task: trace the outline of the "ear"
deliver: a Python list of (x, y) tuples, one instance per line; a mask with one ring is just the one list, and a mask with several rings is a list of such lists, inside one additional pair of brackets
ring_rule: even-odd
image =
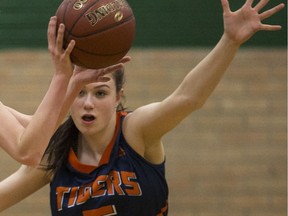
[(119, 104), (124, 93), (124, 89), (122, 87), (121, 90), (117, 93), (116, 100), (117, 104)]

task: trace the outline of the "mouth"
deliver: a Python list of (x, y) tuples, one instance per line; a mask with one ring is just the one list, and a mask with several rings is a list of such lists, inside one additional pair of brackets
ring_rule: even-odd
[(86, 114), (82, 116), (82, 120), (86, 122), (91, 122), (95, 120), (95, 116), (94, 116), (90, 114)]

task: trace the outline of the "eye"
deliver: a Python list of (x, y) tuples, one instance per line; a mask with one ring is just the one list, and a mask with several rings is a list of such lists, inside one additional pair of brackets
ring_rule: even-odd
[(79, 93), (78, 97), (82, 97), (87, 93), (83, 90), (81, 90)]
[(106, 96), (107, 95), (106, 91), (102, 90), (100, 90), (95, 93), (95, 94), (97, 98), (102, 98)]

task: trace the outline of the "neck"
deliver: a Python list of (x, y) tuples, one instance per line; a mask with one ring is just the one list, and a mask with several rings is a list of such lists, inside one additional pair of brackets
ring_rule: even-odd
[(87, 164), (94, 165), (98, 165), (105, 150), (112, 140), (115, 132), (116, 124), (116, 117), (107, 128), (96, 134), (92, 135), (88, 135), (82, 134), (79, 136), (78, 145), (78, 151), (77, 156), (80, 162)]

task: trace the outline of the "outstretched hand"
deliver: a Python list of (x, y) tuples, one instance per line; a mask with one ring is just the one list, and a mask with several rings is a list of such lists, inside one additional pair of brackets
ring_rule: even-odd
[(263, 24), (262, 21), (267, 18), (273, 15), (282, 9), (286, 6), (282, 3), (270, 9), (260, 12), (267, 4), (270, 0), (260, 0), (256, 6), (252, 6), (254, 0), (246, 0), (245, 4), (238, 10), (234, 12), (231, 11), (228, 0), (221, 0), (222, 4), (223, 11), (224, 27), (224, 35), (225, 35), (236, 44), (241, 45), (254, 35), (258, 31), (264, 30), (267, 31), (274, 31), (282, 29), (280, 25), (275, 25)]

